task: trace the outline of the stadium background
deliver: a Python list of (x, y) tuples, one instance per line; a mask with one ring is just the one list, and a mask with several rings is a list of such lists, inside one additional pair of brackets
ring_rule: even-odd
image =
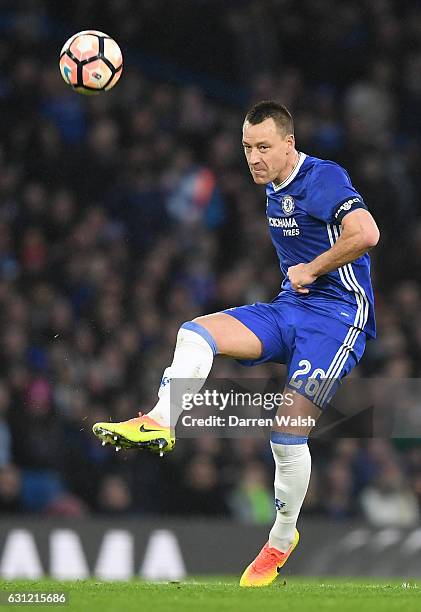
[[(240, 304), (271, 299), (279, 289), (279, 272), (264, 218), (264, 194), (251, 180), (241, 151), (240, 130), (245, 109), (254, 101), (276, 97), (295, 113), (297, 149), (344, 164), (380, 226), (382, 240), (372, 255), (379, 338), (368, 347), (358, 375), (394, 378), (421, 376), (421, 213), (419, 199), (421, 183), (421, 4), (407, 1), (226, 1), (75, 1), (66, 4), (43, 0), (0, 3), (0, 306), (0, 511), (3, 516), (86, 517), (226, 517), (245, 525), (269, 525), (273, 519), (272, 460), (268, 443), (257, 440), (184, 440), (165, 461), (146, 454), (113, 452), (102, 448), (90, 432), (94, 421), (129, 418), (153, 405), (162, 370), (168, 364), (179, 324), (197, 315)], [(353, 519), (378, 527), (417, 527), (421, 501), (421, 446), (417, 441), (340, 439), (333, 443), (312, 442), (313, 473), (302, 516), (337, 522)], [(71, 92), (62, 81), (57, 66), (59, 48), (72, 33), (85, 28), (101, 29), (117, 39), (125, 56), (124, 74), (113, 92), (87, 99)], [(217, 360), (214, 373), (222, 377), (252, 375), (229, 360)], [(279, 376), (280, 368), (268, 364), (255, 370), (254, 376)]]

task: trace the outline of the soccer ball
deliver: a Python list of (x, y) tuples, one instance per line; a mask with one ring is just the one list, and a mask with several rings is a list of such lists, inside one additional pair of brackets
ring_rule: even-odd
[(116, 42), (109, 36), (102, 32), (94, 30), (86, 30), (73, 35), (64, 45), (61, 50), (59, 63), (60, 71), (65, 82), (77, 92), (87, 95), (94, 95), (111, 89), (118, 81), (122, 73), (123, 61), (121, 50)]

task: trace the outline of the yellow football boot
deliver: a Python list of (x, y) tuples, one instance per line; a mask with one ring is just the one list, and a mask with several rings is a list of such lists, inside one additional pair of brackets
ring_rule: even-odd
[(172, 428), (163, 426), (151, 418), (139, 412), (139, 416), (123, 422), (114, 423), (110, 422), (102, 422), (94, 424), (92, 429), (94, 434), (102, 441), (103, 446), (110, 444), (115, 446), (116, 452), (122, 448), (126, 449), (130, 448), (147, 449), (157, 453), (161, 456), (173, 450), (175, 443), (175, 433)]

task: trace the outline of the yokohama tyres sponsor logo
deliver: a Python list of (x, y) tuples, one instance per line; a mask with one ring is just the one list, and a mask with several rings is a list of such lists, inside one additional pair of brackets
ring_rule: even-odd
[(284, 228), (291, 228), (298, 227), (298, 225), (296, 221), (293, 217), (285, 218), (276, 218), (268, 217), (269, 226), (273, 227)]

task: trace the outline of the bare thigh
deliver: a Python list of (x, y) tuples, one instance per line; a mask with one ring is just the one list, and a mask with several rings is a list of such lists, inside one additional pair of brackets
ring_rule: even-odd
[[(257, 336), (241, 322), (226, 313), (215, 313), (195, 318), (194, 321), (207, 329), (216, 343), (219, 354), (240, 359), (257, 359), (261, 356), (263, 348), (261, 342)], [(299, 436), (308, 436), (315, 423), (321, 414), (321, 410), (307, 398), (286, 387), (284, 391), (284, 403), (278, 408), (277, 417), (288, 417), (279, 425), (275, 418), (272, 430), (280, 432), (293, 434)]]
[(195, 318), (194, 322), (198, 323), (207, 329), (212, 336), (218, 349), (219, 354), (235, 358), (244, 359), (257, 359), (261, 356), (263, 347), (261, 342), (255, 334), (242, 323), (233, 317), (225, 313), (216, 313)]

